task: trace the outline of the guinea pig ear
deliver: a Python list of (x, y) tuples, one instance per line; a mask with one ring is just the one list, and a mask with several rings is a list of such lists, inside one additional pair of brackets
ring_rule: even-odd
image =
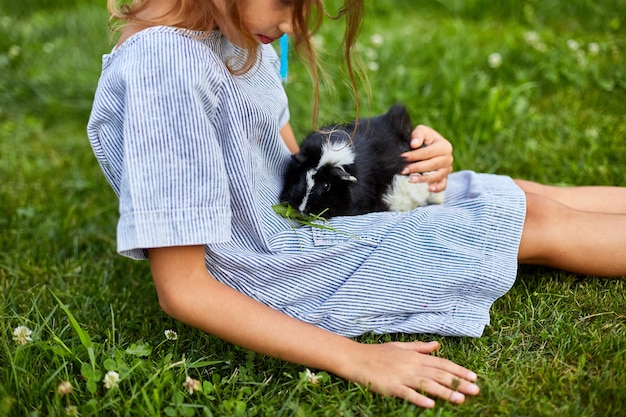
[(353, 182), (357, 182), (357, 178), (346, 171), (341, 167), (336, 167), (332, 169), (332, 174), (337, 177), (341, 180)]
[(304, 164), (306, 162), (306, 158), (303, 154), (299, 153), (295, 153), (297, 154), (292, 154), (292, 156), (291, 156), (293, 160), (300, 164)]
[(393, 105), (389, 110), (386, 115), (392, 122), (394, 126), (396, 126), (402, 130), (411, 132), (413, 130), (413, 126), (408, 112), (406, 106), (398, 103)]

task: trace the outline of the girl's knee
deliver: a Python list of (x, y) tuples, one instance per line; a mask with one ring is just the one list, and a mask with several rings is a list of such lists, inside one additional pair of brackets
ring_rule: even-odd
[(522, 233), (518, 257), (520, 263), (535, 264), (546, 264), (558, 248), (560, 235), (561, 225), (565, 222), (569, 214), (570, 209), (563, 205), (540, 194), (530, 192), (526, 192), (526, 217)]
[(546, 196), (548, 187), (544, 185), (539, 183), (526, 180), (518, 179), (514, 179), (514, 181), (526, 194), (530, 193), (539, 195)]

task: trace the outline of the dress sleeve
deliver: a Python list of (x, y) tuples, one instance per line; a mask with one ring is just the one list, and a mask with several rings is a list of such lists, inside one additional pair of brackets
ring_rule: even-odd
[(118, 251), (122, 254), (137, 259), (146, 258), (146, 248), (216, 243), (230, 239), (231, 227), (230, 197), (222, 150), (218, 140), (215, 124), (223, 75), (220, 61), (212, 59), (200, 42), (181, 35), (163, 33), (141, 39), (128, 50), (125, 89), (123, 165), (120, 192), (120, 216), (117, 233)]

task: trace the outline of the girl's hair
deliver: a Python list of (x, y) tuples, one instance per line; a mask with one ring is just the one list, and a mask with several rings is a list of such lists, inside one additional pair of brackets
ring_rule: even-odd
[[(106, 0), (111, 18), (111, 26), (116, 31), (128, 23), (146, 27), (164, 25), (183, 28), (188, 30), (208, 33), (217, 27), (215, 16), (220, 16), (221, 12), (212, 0), (170, 0), (171, 8), (162, 15), (147, 19), (142, 17), (142, 13), (148, 8), (150, 0)], [(311, 37), (317, 32), (326, 14), (322, 0), (290, 0), (294, 8), (293, 18), (294, 46), (297, 54), (308, 62), (314, 85), (314, 103), (311, 120), (316, 124), (319, 106), (319, 75), (315, 50)], [(364, 0), (344, 0), (336, 16), (329, 16), (334, 19), (345, 18), (345, 28), (343, 42), (343, 52), (351, 85), (355, 96), (357, 116), (359, 112), (359, 98), (353, 59), (353, 52), (364, 9)], [(225, 0), (225, 20), (233, 23), (233, 28), (242, 35), (240, 46), (248, 51), (245, 61), (237, 69), (229, 65), (230, 72), (239, 76), (251, 69), (256, 61), (259, 43), (244, 27), (240, 14), (240, 0)]]

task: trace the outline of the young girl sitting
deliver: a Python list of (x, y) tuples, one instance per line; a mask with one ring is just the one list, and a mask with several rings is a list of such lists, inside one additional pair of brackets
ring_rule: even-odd
[[(315, 69), (311, 37), (323, 17), (321, 0), (135, 0), (120, 9), (109, 0), (111, 15), (123, 23), (118, 44), (105, 59), (87, 131), (94, 153), (119, 199), (118, 251), (135, 259), (149, 259), (159, 302), (165, 312), (178, 320), (259, 353), (330, 372), (365, 385), (377, 393), (400, 397), (422, 407), (433, 407), (433, 396), (460, 403), (479, 392), (474, 372), (431, 354), (439, 345), (433, 342), (362, 344), (348, 338), (368, 332), (387, 333), (397, 332), (479, 336), (489, 321), (489, 307), (512, 286), (519, 263), (545, 265), (579, 273), (606, 276), (626, 276), (626, 189), (613, 187), (556, 188), (505, 177), (464, 171), (452, 174), (452, 148), (448, 141), (429, 127), (419, 126), (412, 133), (414, 150), (406, 154), (406, 173), (434, 172), (416, 181), (428, 181), (432, 191), (446, 190), (446, 204), (416, 209), (409, 213), (385, 212), (331, 219), (335, 231), (301, 226), (295, 233), (290, 222), (274, 213), (289, 157), (299, 149), (289, 124), (287, 101), (279, 75), (277, 57), (270, 43), (287, 33)], [(346, 61), (351, 71), (350, 53), (363, 11), (363, 0), (346, 0), (342, 11), (346, 19)]]

